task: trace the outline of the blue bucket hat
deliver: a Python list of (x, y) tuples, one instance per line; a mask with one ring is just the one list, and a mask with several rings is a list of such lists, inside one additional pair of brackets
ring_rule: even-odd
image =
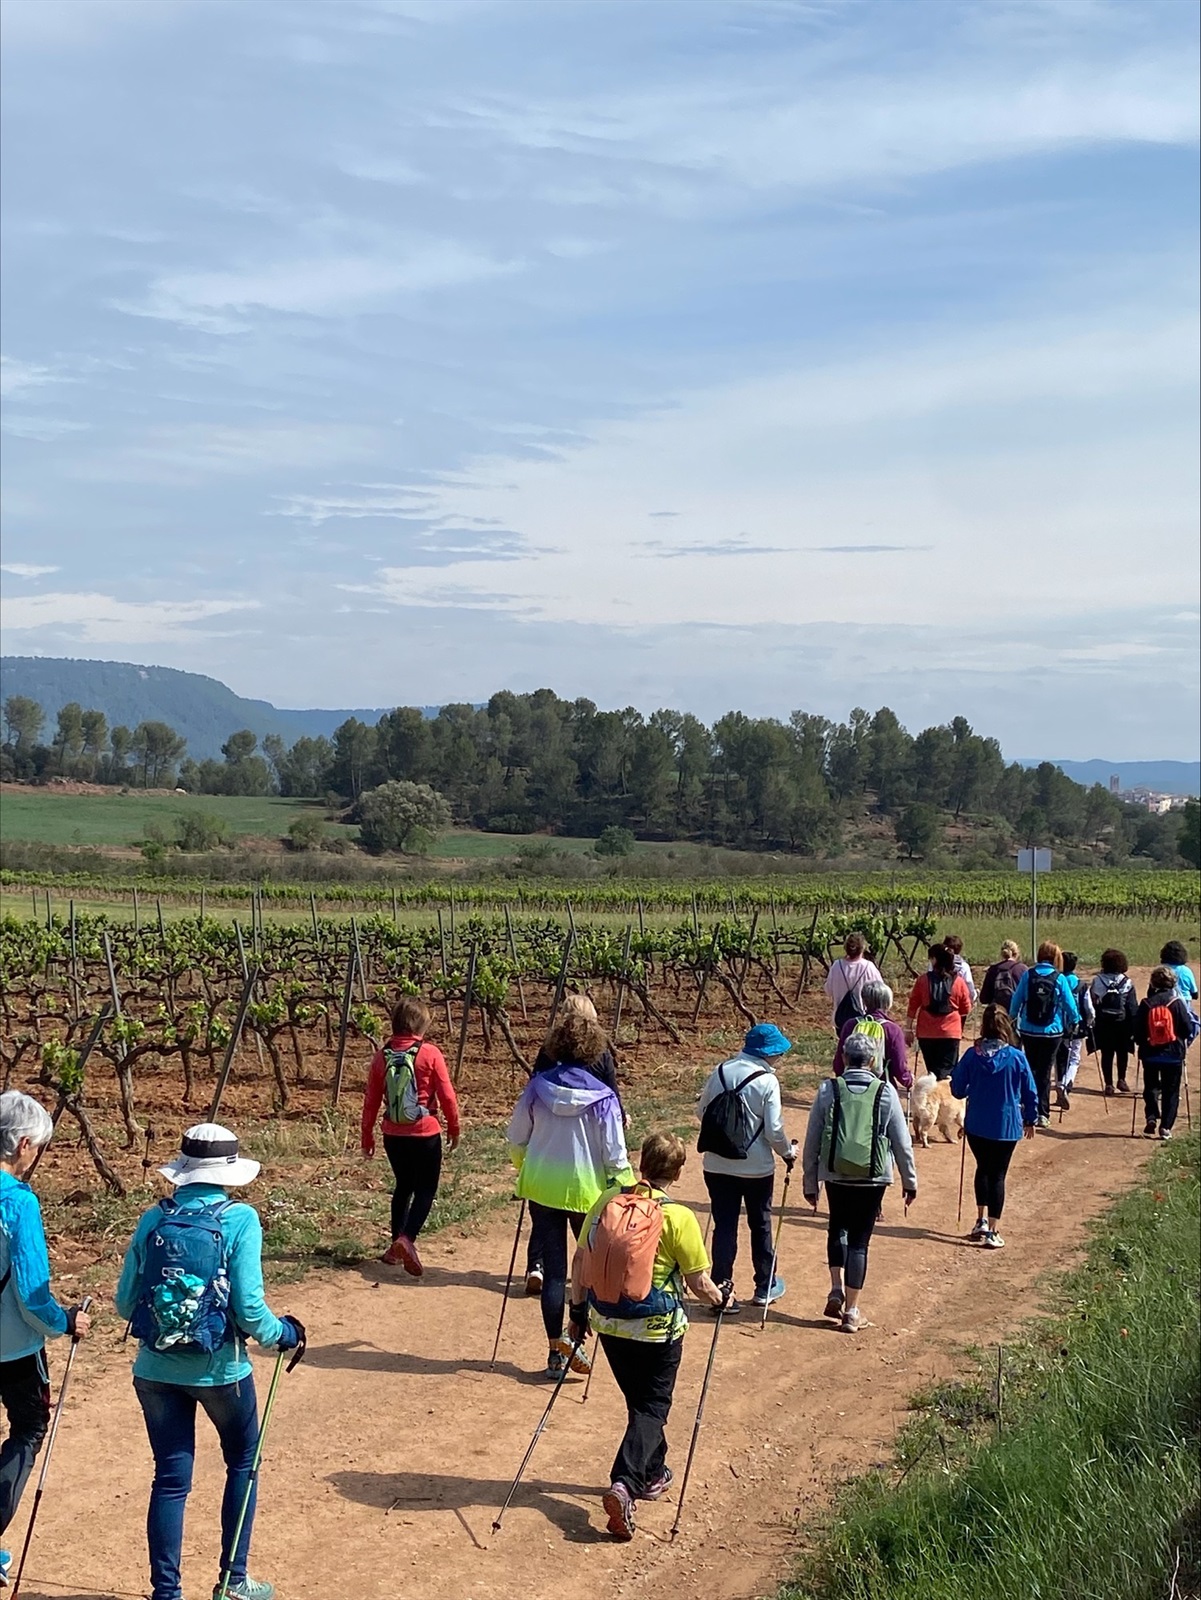
[(747, 1033), (744, 1040), (744, 1051), (751, 1054), (767, 1057), (772, 1057), (785, 1054), (792, 1048), (791, 1041), (772, 1023), (761, 1023), (752, 1027)]

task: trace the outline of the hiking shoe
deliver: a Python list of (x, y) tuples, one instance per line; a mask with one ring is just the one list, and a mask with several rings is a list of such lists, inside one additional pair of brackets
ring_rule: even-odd
[(772, 1281), (770, 1288), (766, 1291), (758, 1291), (752, 1296), (751, 1305), (761, 1308), (772, 1303), (784, 1296), (787, 1289), (783, 1278), (777, 1275)]
[(1119, 1093), (1126, 1094), (1130, 1092), (1128, 1082), (1124, 1079), (1119, 1079), (1117, 1086), (1117, 1090)]
[(1005, 1247), (1005, 1241), (998, 1231), (989, 1229), (983, 1239), (983, 1243), (986, 1248), (993, 1249), (999, 1249)]
[(844, 1305), (844, 1294), (840, 1291), (832, 1290), (829, 1295), (822, 1314), (823, 1316), (837, 1320), (841, 1318)]
[(1037, 1119), (1036, 1124), (1036, 1128), (1049, 1128), (1051, 1124), (1049, 1116), (1040, 1114)]
[[(236, 1581), (231, 1579), (226, 1590), (226, 1600), (272, 1600), (275, 1595), (275, 1587), (271, 1583), (247, 1577)], [(219, 1582), (213, 1589), (213, 1600), (217, 1600), (221, 1593), (221, 1586)]]
[(1155, 1137), (1157, 1130), (1157, 1123), (1153, 1120), (1148, 1120), (1145, 1124), (1143, 1132), (1145, 1137)]
[(1162, 1127), (1159, 1129), (1159, 1139), (1162, 1141), (1170, 1141), (1172, 1138), (1172, 1130)]
[(572, 1372), (586, 1377), (592, 1371), (592, 1362), (583, 1344), (575, 1348), (569, 1339), (563, 1337), (558, 1340), (553, 1348), (569, 1365)]
[(389, 1248), (380, 1259), (385, 1264), (392, 1266), (401, 1266), (407, 1274), (416, 1277), (422, 1276), (424, 1269), (415, 1245), (406, 1235), (401, 1234), (396, 1237)]
[(842, 1309), (840, 1323), (840, 1332), (855, 1334), (861, 1329), (861, 1315), (858, 1307)]
[(1056, 1091), (1057, 1099), (1056, 1097), (1055, 1109), (1063, 1111), (1070, 1109), (1070, 1103), (1067, 1090), (1063, 1087), (1059, 1086)]
[(543, 1287), (544, 1277), (542, 1266), (538, 1263), (528, 1271), (525, 1278), (525, 1295), (532, 1297), (540, 1296)]
[(549, 1351), (543, 1375), (549, 1379), (556, 1380), (565, 1371), (567, 1364), (567, 1358), (557, 1346), (552, 1346)]
[(0, 1587), (7, 1587), (12, 1563), (12, 1556), (9, 1551), (0, 1549)]
[(1103, 1096), (1107, 1098), (1112, 1096), (1116, 1093), (1112, 1084), (1106, 1084), (1103, 1088)]
[(986, 1218), (979, 1218), (975, 1224), (968, 1237), (972, 1240), (979, 1241), (985, 1240), (990, 1231), (989, 1225)]
[(674, 1475), (670, 1467), (664, 1467), (662, 1473), (647, 1485), (641, 1498), (648, 1501), (658, 1500), (667, 1492), (673, 1481)]
[(621, 1482), (614, 1482), (602, 1498), (602, 1505), (607, 1517), (607, 1531), (616, 1538), (624, 1542), (632, 1539), (635, 1530), (634, 1501), (627, 1486)]

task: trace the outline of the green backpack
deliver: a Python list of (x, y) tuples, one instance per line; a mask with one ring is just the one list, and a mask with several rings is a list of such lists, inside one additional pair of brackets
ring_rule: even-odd
[(866, 1037), (871, 1043), (878, 1073), (882, 1076), (885, 1062), (886, 1036), (883, 1022), (870, 1016), (858, 1019), (851, 1034)]
[(399, 1125), (415, 1123), (430, 1113), (418, 1100), (415, 1072), (415, 1062), (423, 1041), (417, 1040), (403, 1051), (385, 1047), (385, 1092), (388, 1120)]
[(834, 1078), (831, 1102), (827, 1111), (821, 1146), (822, 1161), (827, 1170), (841, 1178), (875, 1181), (883, 1179), (888, 1157), (889, 1143), (884, 1128), (886, 1085), (881, 1081), (874, 1082), (870, 1088), (859, 1092), (851, 1091), (842, 1078)]

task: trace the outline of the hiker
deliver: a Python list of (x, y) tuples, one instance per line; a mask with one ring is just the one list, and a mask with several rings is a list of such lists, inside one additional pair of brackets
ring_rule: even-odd
[(457, 1099), (442, 1052), (424, 1038), (431, 1022), (429, 1010), (419, 997), (406, 995), (399, 999), (391, 1018), (392, 1036), (371, 1061), (364, 1097), (361, 1124), (361, 1150), (367, 1160), (375, 1155), (375, 1124), (383, 1104), (382, 1142), (396, 1182), (391, 1203), (391, 1244), (380, 1259), (385, 1265), (400, 1265), (410, 1276), (421, 1277), (424, 1270), (415, 1242), (434, 1204), (440, 1180), (443, 1146), (438, 1110), (446, 1121), (448, 1150), (454, 1151), (459, 1143), (460, 1127)]
[(860, 994), (866, 1015), (861, 1018), (851, 1018), (843, 1025), (832, 1063), (832, 1072), (837, 1077), (844, 1071), (844, 1047), (846, 1039), (853, 1033), (861, 1033), (875, 1042), (879, 1059), (886, 1067), (888, 1076), (899, 1091), (909, 1091), (913, 1081), (907, 1060), (907, 1048), (903, 1028), (889, 1016), (894, 998), (891, 987), (882, 980), (865, 984)]
[(842, 1332), (855, 1334), (862, 1324), (859, 1300), (866, 1276), (869, 1244), (886, 1188), (893, 1182), (894, 1161), (901, 1174), (906, 1211), (917, 1197), (918, 1183), (911, 1140), (901, 1099), (880, 1072), (870, 1040), (853, 1033), (844, 1044), (845, 1067), (842, 1077), (823, 1080), (810, 1113), (803, 1153), (803, 1190), (806, 1201), (816, 1210), (820, 1185), (825, 1185), (829, 1215), (827, 1256), (832, 1286), (822, 1314), (838, 1320)]
[(833, 1005), (832, 1021), (837, 1032), (848, 1018), (864, 1014), (860, 991), (868, 981), (882, 982), (882, 976), (875, 964), (865, 957), (866, 939), (860, 932), (852, 931), (844, 940), (845, 956), (834, 961), (829, 970), (823, 990)]
[[(531, 1075), (543, 1073), (560, 1064), (582, 1065), (617, 1095), (624, 1129), (629, 1128), (629, 1117), (621, 1103), (613, 1046), (601, 1030), (595, 1004), (586, 994), (571, 993), (564, 997), (558, 1017), (549, 1030), (535, 1060)], [(576, 1061), (569, 1058), (575, 1036), (568, 1036), (561, 1025), (571, 1014), (579, 1014), (597, 1026), (597, 1031), (587, 1034), (592, 1051), (603, 1042), (600, 1054), (593, 1061)], [(544, 1279), (543, 1265), (538, 1255), (538, 1241), (535, 1231), (531, 1228), (527, 1248), (525, 1291), (528, 1296), (540, 1296)]]
[(573, 1265), (570, 1337), (578, 1345), (586, 1336), (590, 1319), (627, 1407), (627, 1426), (610, 1471), (610, 1487), (603, 1499), (610, 1534), (623, 1541), (633, 1536), (635, 1501), (660, 1499), (672, 1483), (664, 1430), (669, 1415), (688, 1322), (683, 1303), (684, 1288), (717, 1310), (732, 1294), (732, 1284), (719, 1288), (708, 1273), (709, 1262), (696, 1215), (688, 1206), (668, 1198), (667, 1190), (679, 1177), (687, 1160), (684, 1142), (672, 1132), (654, 1132), (641, 1145), (639, 1181), (632, 1186), (607, 1188), (585, 1218)]
[(567, 1228), (578, 1239), (584, 1217), (604, 1190), (615, 1183), (632, 1183), (618, 1098), (582, 1061), (600, 1059), (605, 1041), (600, 1025), (574, 1010), (562, 1018), (552, 1037), (564, 1060), (531, 1077), (514, 1108), (507, 1135), (518, 1176), (515, 1193), (529, 1203), (535, 1256), (544, 1274), (539, 1298), (549, 1351), (543, 1375), (555, 1380), (569, 1362), (573, 1372), (588, 1373), (591, 1363), (582, 1348), (575, 1351), (563, 1335), (568, 1278)]
[(996, 1004), (1008, 1008), (1019, 981), (1027, 969), (1021, 958), (1021, 949), (1013, 939), (1005, 939), (1000, 946), (1000, 959), (987, 968), (979, 993), (979, 999), (983, 1005)]
[(1075, 1080), (1084, 1043), (1093, 1044), (1093, 1025), (1095, 1016), (1088, 986), (1076, 971), (1078, 960), (1076, 953), (1064, 950), (1062, 954), (1063, 974), (1072, 991), (1079, 1015), (1079, 1021), (1071, 1031), (1065, 1031), (1056, 1054), (1055, 1065), (1057, 1081), (1057, 1110), (1066, 1111), (1070, 1109), (1070, 1093)]
[[(227, 1471), (222, 1506), (221, 1572), (230, 1569), (229, 1600), (272, 1600), (274, 1586), (248, 1576), (247, 1561), (255, 1511), (256, 1489), (245, 1501), (259, 1430), (253, 1370), (245, 1345), (248, 1338), (277, 1351), (294, 1349), (304, 1342), (304, 1328), (293, 1316), (275, 1317), (265, 1302), (261, 1266), (262, 1228), (255, 1208), (228, 1193), (255, 1181), (261, 1164), (241, 1155), (237, 1136), (224, 1126), (205, 1122), (186, 1129), (174, 1160), (158, 1169), (176, 1191), (142, 1213), (127, 1252), (113, 1303), (139, 1344), (132, 1377), (155, 1463), (147, 1523), (153, 1600), (181, 1600), (181, 1553), (186, 1503), (192, 1485), (197, 1407), (202, 1409), (216, 1428)], [(247, 1507), (236, 1551), (231, 1548), (243, 1502)]]
[(1198, 985), (1189, 965), (1189, 954), (1186, 946), (1181, 941), (1171, 940), (1162, 947), (1159, 958), (1160, 964), (1172, 968), (1175, 976), (1177, 990), (1180, 996), (1191, 1009), (1198, 1000)]
[(1006, 1175), (1019, 1138), (1033, 1138), (1038, 1114), (1037, 1092), (1029, 1064), (1016, 1043), (1016, 1034), (1006, 1008), (999, 1004), (985, 1006), (978, 1038), (962, 1055), (951, 1077), (951, 1092), (956, 1098), (967, 1100), (964, 1123), (966, 1137), (976, 1163), (974, 1181), (977, 1218), (969, 1237), (994, 1250), (1005, 1246), (999, 1228), (1005, 1201)]
[(963, 954), (963, 940), (959, 935), (949, 934), (944, 936), (942, 943), (952, 952), (956, 972), (963, 980), (967, 988), (971, 1002), (974, 1008), (978, 995), (971, 968)]
[(1121, 949), (1110, 948), (1102, 952), (1100, 970), (1093, 978), (1089, 991), (1094, 1011), (1094, 1038), (1099, 1051), (1104, 1095), (1111, 1096), (1115, 1093), (1114, 1076), (1115, 1060), (1117, 1068), (1117, 1093), (1128, 1094), (1127, 1063), (1134, 1044), (1134, 1027), (1138, 1011), (1138, 1000), (1134, 986), (1128, 975), (1128, 960)]
[[(792, 1048), (791, 1042), (773, 1023), (759, 1023), (746, 1032), (742, 1052), (715, 1068), (702, 1090), (697, 1107), (702, 1127), (696, 1148), (703, 1153), (703, 1178), (711, 1200), (714, 1277), (717, 1282), (731, 1281), (737, 1256), (739, 1219), (744, 1206), (750, 1235), (754, 1280), (753, 1305), (762, 1307), (780, 1298), (786, 1290), (783, 1279), (773, 1275), (772, 1206), (776, 1154), (781, 1157), (790, 1173), (797, 1157), (798, 1145), (784, 1134), (781, 1093), (774, 1063)], [(738, 1315), (741, 1304), (731, 1297), (724, 1313)]]
[(1035, 966), (1022, 975), (1010, 1003), (1010, 1015), (1018, 1029), (1021, 1047), (1031, 1068), (1038, 1095), (1037, 1128), (1050, 1127), (1050, 1087), (1052, 1070), (1062, 1038), (1078, 1026), (1080, 1018), (1073, 991), (1062, 973), (1062, 955), (1059, 945), (1045, 940), (1038, 948)]
[[(0, 1539), (11, 1524), (36, 1457), (46, 1437), (51, 1413), (51, 1396), (44, 1341), (67, 1334), (82, 1340), (90, 1330), (90, 1318), (80, 1306), (62, 1307), (50, 1290), (51, 1272), (39, 1202), (25, 1178), (52, 1137), (55, 1124), (40, 1102), (21, 1092), (9, 1089), (0, 1095), (0, 1403), (7, 1417), (8, 1431), (0, 1450)], [(0, 1548), (0, 1588), (7, 1584), (11, 1553)]]
[(927, 1070), (940, 1080), (948, 1079), (958, 1058), (964, 1020), (973, 1007), (966, 983), (956, 971), (953, 953), (943, 943), (928, 946), (929, 969), (915, 981), (908, 1000), (906, 1042), (911, 1044), (915, 1036)]
[(1160, 964), (1151, 973), (1148, 995), (1139, 1005), (1134, 1028), (1134, 1036), (1142, 1066), (1146, 1117), (1143, 1136), (1170, 1140), (1178, 1111), (1182, 1077), (1187, 1049), (1197, 1034), (1199, 1025), (1196, 1015), (1180, 995), (1176, 970), (1172, 965)]

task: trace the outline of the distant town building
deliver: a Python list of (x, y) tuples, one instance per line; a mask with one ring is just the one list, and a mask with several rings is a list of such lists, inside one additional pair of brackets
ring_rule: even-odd
[[(1140, 786), (1127, 790), (1118, 790), (1118, 796), (1123, 802), (1143, 807), (1153, 814), (1162, 815), (1177, 809), (1181, 809), (1186, 805), (1188, 797), (1177, 795), (1169, 795)], [(1111, 779), (1111, 792), (1113, 792), (1113, 779)]]
[(1111, 794), (1116, 796), (1121, 793), (1121, 779), (1119, 774), (1111, 774), (1109, 781), (1109, 790)]

